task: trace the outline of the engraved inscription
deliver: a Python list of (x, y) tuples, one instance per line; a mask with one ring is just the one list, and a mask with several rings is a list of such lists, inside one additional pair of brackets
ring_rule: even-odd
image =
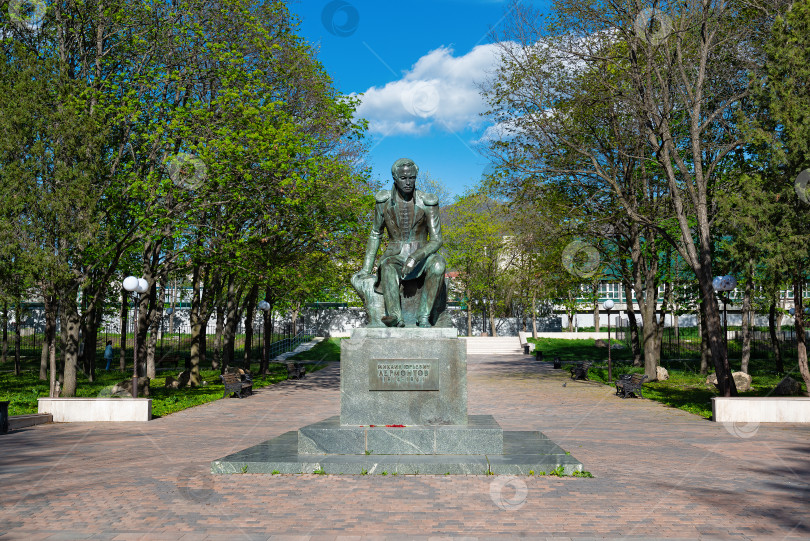
[(369, 359), (369, 391), (384, 391), (388, 390), (399, 391), (413, 390), (426, 391), (438, 391), (438, 359)]

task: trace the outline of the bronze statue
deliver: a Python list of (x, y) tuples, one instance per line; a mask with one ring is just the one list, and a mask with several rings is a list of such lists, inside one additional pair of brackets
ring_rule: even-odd
[[(438, 197), (415, 189), (418, 168), (411, 159), (399, 159), (392, 165), (393, 190), (382, 190), (377, 193), (372, 229), (368, 239), (363, 267), (351, 280), (365, 302), (371, 326), (403, 327), (414, 322), (421, 327), (451, 326), (446, 312), (445, 259), (437, 253), (442, 246), (441, 226)], [(387, 247), (380, 260), (376, 276), (371, 273), (383, 235), (383, 231), (387, 231), (389, 239)], [(382, 295), (382, 306), (377, 295)]]

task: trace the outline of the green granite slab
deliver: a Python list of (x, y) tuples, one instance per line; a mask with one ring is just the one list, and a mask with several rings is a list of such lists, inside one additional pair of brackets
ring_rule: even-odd
[(290, 431), (278, 437), (211, 462), (211, 472), (219, 474), (244, 473), (281, 473), (292, 474), (321, 472), (329, 474), (359, 474), (378, 475), (382, 474), (483, 475), (487, 473), (513, 475), (529, 475), (532, 470), (535, 474), (550, 472), (562, 465), (565, 475), (571, 475), (575, 471), (582, 471), (582, 464), (550, 440), (540, 432), (503, 431), (504, 454), (482, 455), (328, 455), (298, 454), (298, 431)]
[(335, 416), (299, 429), (298, 454), (363, 454), (367, 453), (396, 455), (403, 454), (430, 455), (476, 455), (501, 454), (503, 450), (503, 430), (491, 415), (468, 416), (468, 422), (464, 425), (428, 425), (399, 427), (371, 426), (352, 426), (340, 425), (339, 417)]

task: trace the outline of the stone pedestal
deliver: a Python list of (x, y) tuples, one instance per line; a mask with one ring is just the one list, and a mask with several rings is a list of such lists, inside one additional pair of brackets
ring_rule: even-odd
[(406, 425), (467, 425), (466, 347), (458, 338), (456, 330), (447, 328), (363, 328), (355, 330), (349, 340), (344, 340), (341, 345), (341, 401), (340, 424), (344, 426), (358, 426), (399, 424)]
[(350, 339), (341, 343), (341, 403), (340, 414), (212, 462), (213, 473), (297, 473), (364, 474), (527, 474), (553, 471), (561, 467), (566, 475), (583, 469), (581, 464), (539, 432), (505, 432), (491, 415), (467, 415), (466, 345), (457, 338), (455, 328), (356, 328)]

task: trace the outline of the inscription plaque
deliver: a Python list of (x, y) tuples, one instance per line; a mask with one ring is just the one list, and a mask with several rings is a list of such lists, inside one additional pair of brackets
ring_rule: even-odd
[(439, 391), (438, 359), (369, 359), (369, 391)]

